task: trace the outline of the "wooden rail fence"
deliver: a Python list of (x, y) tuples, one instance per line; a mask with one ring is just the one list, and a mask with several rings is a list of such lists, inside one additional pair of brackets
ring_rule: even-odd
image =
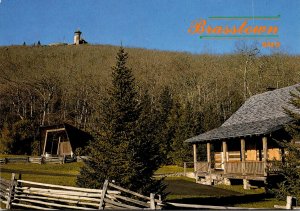
[(45, 210), (70, 209), (86, 210), (101, 209), (161, 209), (162, 205), (163, 205), (161, 199), (156, 199), (154, 194), (152, 194), (148, 197), (121, 187), (109, 182), (108, 180), (105, 181), (102, 189), (92, 189), (48, 184), (22, 180), (20, 174), (18, 180), (13, 172), (11, 181), (0, 178), (0, 191), (1, 203), (5, 204), (6, 209), (27, 208)]
[(80, 157), (79, 159), (68, 156), (52, 157), (46, 157), (43, 156), (39, 157), (14, 157), (4, 158), (0, 158), (0, 164), (15, 163), (35, 163), (40, 164), (55, 163), (59, 164), (68, 163), (76, 161), (83, 161), (81, 160), (85, 159)]

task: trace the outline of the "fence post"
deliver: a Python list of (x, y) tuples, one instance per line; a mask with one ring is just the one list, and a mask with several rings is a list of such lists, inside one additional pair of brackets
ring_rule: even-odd
[(104, 209), (105, 204), (104, 206), (104, 200), (105, 196), (108, 186), (108, 180), (105, 180), (102, 191), (101, 196), (99, 207), (99, 209), (102, 209), (100, 210)]
[(287, 196), (286, 209), (293, 209), (293, 206), (297, 206), (297, 199), (295, 197), (291, 196)]
[(184, 162), (184, 176), (186, 176), (186, 162)]
[(43, 156), (42, 155), (40, 162), (40, 164), (45, 164), (46, 162), (46, 158)]
[(286, 201), (287, 199), (286, 204), (286, 209), (292, 209), (292, 196), (287, 196), (287, 197)]
[(156, 195), (152, 193), (150, 193), (150, 209), (156, 210), (154, 209), (156, 209), (154, 196)]
[(11, 182), (9, 189), (8, 199), (7, 200), (6, 209), (11, 209), (11, 204), (14, 196), (15, 182), (15, 178), (16, 180), (15, 175), (15, 173), (12, 173)]
[[(18, 180), (22, 180), (22, 175), (23, 174), (19, 173)], [(17, 185), (17, 187), (21, 187), (22, 186), (21, 182), (18, 182)]]

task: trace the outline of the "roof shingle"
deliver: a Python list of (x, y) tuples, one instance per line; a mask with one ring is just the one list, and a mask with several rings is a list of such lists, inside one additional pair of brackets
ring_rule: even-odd
[(186, 140), (186, 142), (198, 142), (231, 138), (240, 137), (251, 135), (257, 135), (266, 134), (278, 130), (283, 127), (284, 124), (289, 123), (292, 119), (284, 112), (284, 108), (295, 110), (295, 108), (289, 103), (291, 98), (290, 93), (296, 90), (296, 87), (300, 87), (300, 83), (292, 86), (282, 88), (260, 94), (255, 95), (249, 98), (234, 114), (219, 127), (199, 135)]

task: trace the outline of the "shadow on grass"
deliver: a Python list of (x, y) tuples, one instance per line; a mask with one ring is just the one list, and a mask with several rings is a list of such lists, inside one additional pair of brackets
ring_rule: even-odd
[(208, 197), (194, 197), (188, 198), (190, 197), (178, 199), (171, 199), (167, 201), (169, 202), (179, 203), (190, 204), (211, 205), (220, 206), (233, 206), (236, 204), (244, 204), (261, 201), (265, 201), (266, 199), (271, 198), (271, 196), (264, 193), (260, 193), (262, 194), (241, 195), (226, 196), (222, 196), (216, 197), (218, 196)]
[[(224, 189), (212, 186), (202, 185), (187, 181), (181, 180), (165, 180), (164, 182), (168, 185), (166, 190), (170, 195), (170, 199), (167, 200), (167, 202), (179, 203), (188, 204), (209, 205), (220, 206), (234, 206), (238, 204), (246, 204), (256, 202), (262, 202), (273, 196), (265, 193), (259, 193), (245, 194), (238, 192)], [(169, 205), (165, 208), (170, 209), (179, 209), (170, 205)]]

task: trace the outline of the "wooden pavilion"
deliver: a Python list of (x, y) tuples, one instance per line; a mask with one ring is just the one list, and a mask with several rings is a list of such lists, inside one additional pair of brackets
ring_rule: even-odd
[[(250, 97), (232, 116), (219, 127), (189, 139), (185, 141), (193, 144), (194, 160), (194, 168), (196, 181), (205, 184), (212, 184), (221, 183), (230, 184), (231, 179), (243, 179), (245, 188), (249, 184), (249, 180), (254, 180), (265, 181), (272, 171), (276, 174), (275, 168), (273, 166), (274, 160), (282, 160), (282, 154), (285, 150), (279, 146), (278, 141), (287, 140), (291, 140), (290, 136), (284, 129), (284, 125), (289, 123), (293, 120), (284, 112), (284, 108), (296, 110), (289, 102), (291, 97), (290, 92), (294, 92), (300, 84), (270, 91)], [(206, 143), (207, 153), (207, 161), (203, 162), (199, 162), (197, 158), (197, 145)]]

